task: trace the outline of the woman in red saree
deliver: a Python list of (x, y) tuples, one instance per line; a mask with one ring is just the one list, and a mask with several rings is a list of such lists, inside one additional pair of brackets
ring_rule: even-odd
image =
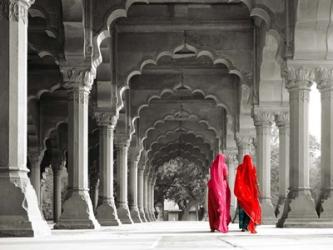
[(230, 202), (231, 204), (230, 195), (230, 190), (227, 179), (228, 177), (228, 169), (222, 154), (218, 154), (215, 159), (210, 168), (210, 179), (208, 182), (208, 210), (209, 222), (212, 233), (216, 230), (224, 233), (228, 232), (228, 225), (231, 221), (230, 212)]
[[(261, 210), (259, 202), (259, 193), (256, 174), (256, 167), (253, 165), (251, 155), (245, 155), (243, 159), (243, 163), (239, 165), (237, 169), (234, 190), (235, 195), (237, 199), (240, 210), (245, 212), (244, 216), (240, 216), (240, 227), (243, 229), (248, 228), (246, 229), (252, 233), (256, 233), (255, 229), (256, 225), (261, 224)], [(245, 223), (245, 228), (243, 227)]]

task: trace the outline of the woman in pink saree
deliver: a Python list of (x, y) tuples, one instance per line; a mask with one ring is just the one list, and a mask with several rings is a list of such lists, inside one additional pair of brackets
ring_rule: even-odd
[(223, 154), (218, 154), (215, 159), (210, 168), (210, 179), (208, 182), (208, 210), (209, 222), (212, 233), (216, 230), (224, 233), (228, 232), (228, 225), (231, 221), (230, 210), (230, 202), (231, 204), (230, 195), (230, 189), (228, 183), (228, 168), (225, 162), (225, 158)]

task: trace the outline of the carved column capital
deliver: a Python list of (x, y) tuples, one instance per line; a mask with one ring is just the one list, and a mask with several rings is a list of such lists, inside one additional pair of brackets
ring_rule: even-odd
[(4, 19), (8, 20), (12, 22), (18, 22), (22, 21), (25, 24), (27, 24), (28, 14), (28, 10), (30, 7), (34, 2), (34, 0), (0, 0), (0, 20)]
[(42, 155), (38, 149), (31, 149), (28, 151), (28, 155), (31, 165), (40, 164), (43, 158), (43, 153)]
[(318, 85), (317, 86), (320, 91), (331, 90), (333, 90), (333, 67), (318, 67), (316, 70), (316, 80)]
[(274, 116), (272, 112), (267, 111), (258, 109), (254, 109), (253, 113), (254, 125), (257, 126), (271, 126), (274, 120)]
[(131, 138), (130, 139), (130, 135), (123, 133), (116, 133), (115, 135), (115, 139), (114, 141), (117, 146), (120, 146), (129, 147)]
[(109, 112), (108, 112), (99, 111), (95, 112), (95, 115), (98, 126), (111, 126), (112, 129), (114, 129), (116, 125), (118, 120), (118, 116), (116, 114)]
[(253, 143), (253, 138), (254, 140), (253, 136), (241, 134), (237, 132), (235, 136), (236, 144), (239, 146), (243, 146), (244, 144), (249, 145)]
[(289, 112), (283, 111), (282, 112), (278, 112), (275, 117), (276, 125), (279, 127), (284, 127), (289, 126)]
[(236, 149), (228, 149), (223, 153), (225, 153), (227, 160), (229, 164), (233, 164), (237, 162), (238, 152), (238, 150)]
[(96, 75), (94, 70), (89, 66), (91, 65), (83, 66), (78, 66), (78, 67), (67, 65), (60, 65), (60, 70), (63, 76), (64, 87), (67, 88), (82, 88), (86, 89), (89, 93), (91, 89)]
[(306, 67), (303, 65), (294, 64), (290, 64), (288, 65), (284, 65), (282, 68), (282, 75), (286, 80), (286, 87), (289, 91), (295, 89), (310, 89), (312, 83), (315, 79), (315, 72), (314, 68), (310, 67)]

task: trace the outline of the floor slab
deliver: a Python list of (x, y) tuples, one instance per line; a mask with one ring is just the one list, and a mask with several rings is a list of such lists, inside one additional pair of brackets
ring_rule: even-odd
[(0, 238), (0, 249), (9, 250), (37, 250), (41, 249), (54, 250), (76, 249), (81, 250), (91, 250), (114, 249), (125, 250), (158, 249), (162, 250), (173, 249), (181, 250), (190, 249), (202, 249), (206, 250), (225, 249), (246, 249), (250, 250), (259, 249), (277, 249), (282, 250), (293, 249), (317, 249), (319, 250), (332, 249), (333, 243), (333, 229), (323, 228), (319, 229), (307, 228), (309, 229), (282, 228), (266, 225), (258, 227), (258, 233), (254, 235), (244, 232), (240, 232), (236, 224), (230, 225), (230, 232), (226, 234), (217, 232), (211, 233), (207, 222), (152, 222), (140, 224), (124, 225), (117, 227), (103, 227), (97, 230), (53, 230), (52, 235), (39, 238)]

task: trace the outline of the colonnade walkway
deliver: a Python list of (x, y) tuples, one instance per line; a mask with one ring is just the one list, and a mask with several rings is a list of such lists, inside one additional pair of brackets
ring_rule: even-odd
[(98, 250), (102, 249), (115, 250), (172, 249), (177, 250), (192, 249), (201, 249), (205, 250), (216, 249), (242, 249), (250, 250), (265, 249), (269, 250), (274, 249), (284, 250), (291, 249), (314, 250), (332, 249), (333, 243), (333, 229), (322, 228), (318, 229), (308, 228), (297, 229), (293, 228), (277, 228), (267, 225), (258, 227), (258, 232), (255, 236), (245, 232), (238, 231), (237, 224), (231, 224), (229, 234), (224, 234), (217, 232), (212, 233), (209, 231), (208, 222), (151, 222), (151, 223), (123, 225), (116, 227), (103, 227), (97, 230), (53, 230), (51, 235), (39, 238), (0, 238), (0, 249), (3, 250), (35, 250), (44, 249), (51, 250), (55, 249), (60, 250)]

